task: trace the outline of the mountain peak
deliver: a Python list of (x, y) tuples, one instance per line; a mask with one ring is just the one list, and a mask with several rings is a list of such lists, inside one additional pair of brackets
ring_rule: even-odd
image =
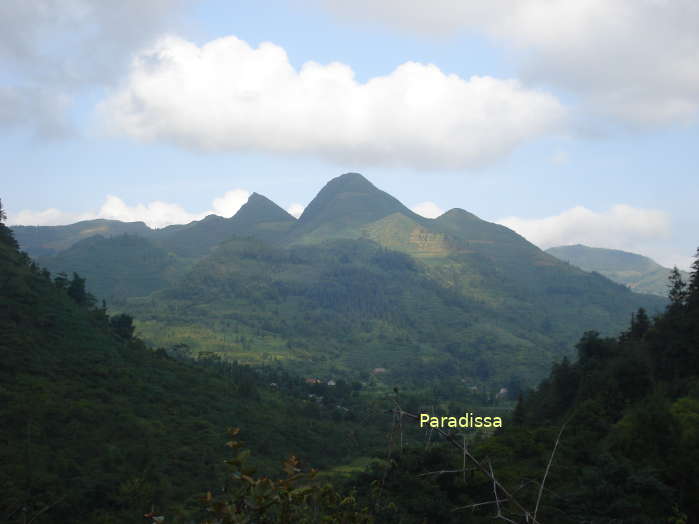
[(346, 173), (329, 181), (309, 204), (297, 222), (293, 236), (297, 239), (303, 235), (307, 241), (317, 241), (329, 238), (360, 238), (362, 226), (381, 219), (394, 213), (401, 213), (410, 217), (418, 217), (394, 197), (376, 187), (362, 175), (357, 173)]
[(352, 187), (356, 189), (377, 189), (367, 178), (360, 174), (355, 172), (348, 172), (332, 179), (328, 183), (325, 187)]
[(253, 225), (262, 222), (295, 222), (295, 218), (282, 208), (268, 198), (260, 194), (254, 192), (250, 196), (247, 201), (238, 211), (231, 220), (238, 225), (243, 226)]
[(454, 220), (461, 220), (465, 219), (470, 220), (481, 220), (480, 218), (473, 214), (463, 209), (459, 208), (452, 208), (435, 219), (445, 221)]

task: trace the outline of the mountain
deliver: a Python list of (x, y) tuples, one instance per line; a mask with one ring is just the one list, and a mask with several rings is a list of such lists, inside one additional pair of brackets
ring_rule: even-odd
[[(89, 274), (88, 285), (115, 295), (116, 282), (129, 293), (118, 293), (120, 310), (135, 315), (139, 332), (151, 344), (167, 347), (184, 341), (196, 352), (213, 352), (242, 362), (258, 364), (276, 361), (297, 373), (339, 375), (351, 380), (370, 380), (372, 369), (387, 369), (387, 380), (405, 382), (419, 388), (438, 377), (454, 391), (458, 383), (492, 387), (538, 380), (552, 361), (570, 352), (581, 331), (596, 330), (606, 334), (616, 333), (639, 307), (658, 312), (666, 303), (659, 297), (635, 294), (597, 274), (588, 273), (547, 254), (508, 228), (485, 221), (466, 211), (454, 208), (437, 219), (423, 218), (355, 172), (332, 179), (310, 203), (298, 221), (269, 200), (256, 194), (230, 219), (212, 216), (200, 221), (151, 232), (142, 247), (113, 238), (82, 245), (63, 255), (61, 264), (42, 259), (48, 266), (70, 273), (73, 266), (89, 273), (91, 266), (104, 268)], [(112, 267), (105, 263), (118, 248), (126, 251)], [(139, 260), (139, 250), (152, 255)]]
[(123, 307), (137, 316), (140, 333), (152, 343), (167, 344), (186, 338), (196, 351), (211, 351), (250, 363), (277, 361), (301, 374), (329, 373), (361, 378), (377, 368), (388, 370), (390, 379), (415, 386), (433, 380), (492, 385), (539, 379), (551, 361), (570, 352), (581, 332), (592, 329), (609, 334), (616, 333), (639, 306), (658, 312), (665, 303), (658, 297), (637, 295), (603, 277), (575, 268), (544, 252), (508, 228), (485, 221), (457, 208), (434, 220), (422, 218), (357, 174), (349, 173), (331, 180), (319, 193), (281, 242), (272, 243), (237, 237), (224, 242), (197, 263), (180, 281), (147, 299), (132, 299)]
[(210, 215), (202, 220), (193, 222), (184, 226), (173, 226), (152, 232), (150, 236), (156, 243), (167, 250), (185, 257), (199, 257), (208, 254), (213, 247), (233, 236), (252, 236), (268, 242), (275, 242), (281, 239), (292, 227), (295, 223), (296, 219), (272, 201), (261, 195), (253, 193), (246, 202), (232, 218), (225, 218), (215, 215)]
[(117, 302), (128, 297), (145, 296), (174, 282), (191, 264), (140, 236), (124, 234), (107, 238), (101, 235), (92, 236), (79, 241), (68, 248), (51, 256), (38, 257), (37, 263), (55, 274), (64, 273), (69, 275), (75, 272), (87, 279), (89, 291), (100, 300), (104, 299), (111, 303)]
[[(214, 246), (231, 237), (254, 237), (269, 242), (277, 242), (295, 223), (296, 219), (264, 196), (254, 193), (233, 217), (228, 219), (214, 215), (183, 225), (177, 225), (155, 230), (138, 227), (134, 229), (137, 234), (114, 234), (110, 236), (101, 235), (98, 228), (81, 229), (84, 238), (75, 241), (76, 237), (65, 235), (71, 226), (34, 228), (37, 236), (63, 238), (63, 250), (47, 255), (36, 255), (40, 250), (29, 239), (29, 248), (21, 245), (36, 257), (39, 264), (54, 273), (77, 273), (86, 278), (89, 290), (99, 299), (106, 299), (111, 305), (128, 297), (145, 296), (174, 282), (198, 260), (209, 253)], [(26, 239), (26, 229), (20, 226), (20, 237)], [(114, 226), (109, 231), (114, 232), (121, 228)]]
[(15, 237), (24, 250), (32, 257), (51, 255), (66, 249), (75, 243), (91, 236), (100, 235), (106, 237), (126, 234), (146, 236), (152, 231), (142, 222), (124, 222), (113, 220), (95, 219), (62, 226), (15, 226), (11, 228)]
[[(639, 293), (647, 293), (666, 297), (668, 289), (668, 278), (671, 270), (660, 265), (648, 257), (624, 251), (600, 248), (594, 248), (578, 244), (577, 245), (553, 247), (548, 249), (547, 253), (587, 271), (595, 271), (614, 281), (625, 285)], [(686, 281), (690, 277), (687, 272), (681, 271), (682, 278)]]
[(378, 189), (359, 173), (347, 173), (333, 179), (327, 183), (305, 209), (294, 228), (290, 232), (291, 242), (302, 243), (314, 243), (329, 239), (362, 237), (362, 227), (396, 213), (420, 222), (423, 218), (411, 211), (395, 198)]

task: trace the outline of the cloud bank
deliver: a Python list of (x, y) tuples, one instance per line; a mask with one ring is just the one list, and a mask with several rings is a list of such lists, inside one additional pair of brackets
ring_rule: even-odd
[(362, 22), (380, 22), (421, 34), (442, 36), (446, 33), (471, 32), (483, 34), (505, 47), (519, 63), (522, 77), (526, 80), (554, 86), (579, 95), (586, 110), (612, 117), (621, 122), (635, 126), (649, 126), (691, 121), (696, 118), (699, 107), (699, 4), (694, 0), (659, 1), (655, 0), (500, 0), (496, 2), (482, 2), (478, 0), (439, 0), (428, 3), (418, 0), (356, 0), (349, 2), (338, 0), (306, 0), (340, 16)]
[(671, 235), (670, 220), (668, 214), (659, 210), (638, 208), (624, 204), (618, 204), (605, 211), (596, 212), (582, 206), (577, 206), (550, 217), (528, 219), (516, 217), (508, 217), (495, 221), (512, 229), (543, 249), (563, 245), (583, 244), (588, 246), (622, 250), (642, 254), (650, 257), (662, 265), (669, 267), (677, 266), (682, 269), (688, 270), (693, 259), (685, 253), (678, 252)]
[(658, 210), (637, 208), (623, 204), (618, 204), (603, 212), (596, 212), (581, 206), (576, 206), (557, 215), (538, 219), (527, 219), (515, 217), (502, 218), (496, 222), (512, 229), (543, 249), (559, 245), (582, 244), (594, 247), (603, 247), (621, 249), (628, 249), (651, 240), (666, 238), (670, 233), (670, 221), (666, 213)]
[(8, 213), (8, 223), (14, 225), (37, 225), (41, 226), (69, 224), (84, 220), (90, 220), (99, 218), (133, 222), (142, 221), (152, 228), (159, 228), (175, 224), (185, 224), (196, 220), (200, 220), (210, 214), (214, 214), (228, 218), (234, 215), (242, 205), (246, 203), (250, 195), (249, 191), (242, 189), (235, 189), (225, 193), (222, 197), (215, 198), (212, 203), (212, 209), (198, 213), (189, 212), (177, 204), (160, 201), (153, 201), (146, 204), (138, 204), (130, 206), (117, 196), (109, 195), (97, 212), (69, 213), (53, 208), (41, 211), (23, 210), (15, 214)]
[(476, 76), (466, 79), (443, 72), (434, 65), (406, 62), (388, 74), (358, 83), (350, 66), (336, 62), (325, 65), (307, 61), (298, 71), (290, 64), (285, 49), (267, 42), (256, 48), (231, 35), (199, 46), (178, 37), (166, 37), (134, 59), (127, 81), (100, 106), (100, 113), (109, 130), (142, 141), (164, 141), (195, 150), (214, 151), (256, 151), (289, 154), (314, 154), (335, 162), (365, 165), (405, 166), (420, 169), (456, 169), (483, 165), (506, 155), (519, 145), (540, 136), (558, 132), (565, 119), (565, 109), (552, 94), (524, 87), (518, 80)]

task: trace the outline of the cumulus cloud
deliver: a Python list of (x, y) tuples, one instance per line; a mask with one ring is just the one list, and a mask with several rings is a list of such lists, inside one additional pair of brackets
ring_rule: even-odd
[(73, 213), (65, 212), (55, 208), (50, 208), (40, 211), (26, 210), (22, 210), (16, 213), (8, 212), (8, 218), (7, 223), (11, 225), (26, 225), (39, 226), (68, 224), (83, 220), (88, 220), (98, 218), (95, 213), (90, 212), (86, 213)]
[(4, 75), (0, 83), (0, 126), (28, 128), (41, 137), (54, 137), (67, 134), (69, 111), (73, 97), (84, 92), (85, 88), (110, 84), (121, 75), (135, 50), (147, 44), (164, 30), (172, 26), (181, 8), (188, 0), (122, 0), (118, 1), (70, 0), (3, 0), (0, 4), (0, 64)]
[(559, 245), (582, 244), (594, 247), (634, 250), (651, 242), (667, 238), (670, 233), (670, 220), (666, 213), (658, 210), (637, 208), (623, 204), (618, 204), (603, 212), (596, 212), (582, 206), (577, 206), (554, 216), (530, 219), (514, 217), (508, 217), (496, 221), (512, 229), (543, 249)]
[(618, 118), (622, 122), (642, 126), (690, 121), (696, 117), (699, 106), (699, 5), (695, 0), (578, 0), (501, 0), (497, 2), (483, 2), (476, 0), (443, 0), (427, 3), (420, 0), (357, 0), (350, 2), (339, 0), (306, 0), (340, 15), (362, 21), (377, 21), (425, 34), (440, 35), (464, 31), (484, 34), (509, 49), (520, 62), (523, 78), (559, 87), (581, 95), (586, 109)]
[(101, 104), (100, 112), (110, 130), (144, 141), (164, 141), (193, 149), (211, 151), (253, 151), (314, 154), (336, 162), (369, 165), (409, 166), (420, 169), (476, 167), (502, 157), (524, 142), (557, 131), (565, 119), (565, 109), (552, 94), (526, 88), (517, 80), (475, 76), (468, 79), (445, 73), (434, 65), (406, 62), (388, 74), (358, 83), (350, 66), (336, 62), (324, 65), (309, 61), (298, 70), (290, 65), (285, 49), (267, 42), (255, 49), (233, 35), (199, 46), (178, 37), (166, 37), (134, 59), (126, 83)]
[(417, 204), (412, 207), (411, 210), (416, 213), (426, 218), (437, 218), (445, 212), (438, 205), (433, 202), (429, 201), (425, 201)]
[(305, 206), (301, 204), (297, 203), (293, 203), (287, 208), (287, 212), (293, 216), (297, 218), (299, 218), (303, 212), (305, 208)]
[(227, 218), (233, 216), (247, 201), (250, 196), (250, 192), (242, 189), (237, 189), (227, 192), (221, 197), (213, 200), (213, 213)]
[(214, 214), (228, 218), (234, 215), (242, 205), (247, 202), (250, 192), (242, 189), (235, 189), (225, 193), (222, 197), (215, 198), (212, 203), (212, 209), (197, 213), (188, 211), (178, 204), (159, 201), (154, 201), (144, 204), (129, 205), (120, 198), (113, 195), (108, 195), (99, 210), (82, 213), (71, 213), (52, 208), (40, 211), (22, 210), (15, 214), (8, 213), (8, 223), (14, 225), (60, 225), (74, 223), (80, 221), (101, 218), (132, 222), (143, 221), (151, 228), (159, 228), (175, 224), (185, 224), (195, 220), (200, 220), (210, 214)]

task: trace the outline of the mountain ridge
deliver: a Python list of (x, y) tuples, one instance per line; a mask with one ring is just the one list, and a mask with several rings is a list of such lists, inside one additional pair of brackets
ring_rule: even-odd
[[(558, 246), (547, 249), (546, 252), (564, 261), (588, 271), (595, 271), (618, 283), (622, 284), (639, 293), (648, 293), (660, 296), (667, 296), (668, 280), (671, 270), (662, 266), (650, 258), (639, 254), (621, 250), (591, 247), (579, 244), (564, 246)], [(690, 273), (680, 271), (681, 275), (686, 282)]]

